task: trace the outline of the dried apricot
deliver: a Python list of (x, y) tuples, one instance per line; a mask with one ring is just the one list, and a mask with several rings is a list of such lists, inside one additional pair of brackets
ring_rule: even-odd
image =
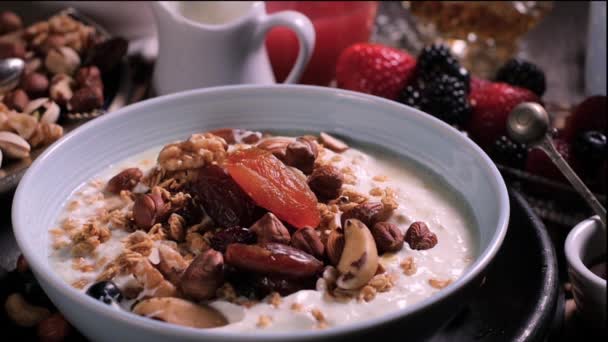
[(317, 198), (306, 182), (305, 178), (300, 177), (270, 152), (255, 148), (233, 152), (226, 160), (226, 167), (230, 175), (235, 181), (253, 200), (256, 204), (270, 211), (280, 219), (298, 228), (311, 227), (317, 227), (320, 221), (320, 216), (317, 207)]

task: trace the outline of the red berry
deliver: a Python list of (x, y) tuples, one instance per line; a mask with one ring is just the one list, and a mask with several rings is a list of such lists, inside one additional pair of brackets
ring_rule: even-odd
[[(563, 183), (567, 183), (567, 181), (561, 172), (553, 163), (546, 154), (545, 152), (537, 148), (534, 148), (529, 152), (525, 167), (528, 172)], [(572, 151), (571, 146), (567, 141), (558, 138), (553, 140), (553, 143), (558, 151), (575, 172), (580, 172), (580, 168)]]
[(539, 102), (539, 98), (534, 93), (529, 90), (512, 86), (505, 83), (497, 83), (474, 79), (471, 85), (471, 92), (469, 98), (470, 104), (472, 108), (472, 113), (468, 128), (468, 132), (472, 137), (481, 147), (486, 148), (490, 147), (497, 139), (506, 134), (506, 120), (511, 110), (517, 105), (523, 102)]
[(390, 99), (396, 99), (399, 93), (413, 76), (416, 63), (416, 59), (403, 51), (378, 44), (360, 43), (351, 46), (342, 52), (338, 60), (336, 68), (336, 76), (337, 84), (339, 88), (357, 91), (383, 97)]
[(590, 96), (574, 108), (571, 114), (567, 117), (563, 131), (561, 132), (559, 136), (572, 143), (581, 132), (591, 130), (602, 132), (608, 136), (606, 118), (606, 96)]

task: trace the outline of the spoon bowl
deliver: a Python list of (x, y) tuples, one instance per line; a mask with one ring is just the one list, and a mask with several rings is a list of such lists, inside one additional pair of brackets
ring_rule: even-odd
[(510, 114), (507, 121), (507, 128), (509, 136), (516, 141), (525, 144), (531, 144), (540, 142), (545, 136), (549, 128), (549, 118), (547, 113), (543, 107), (538, 103), (524, 102), (515, 107)]
[(4, 93), (9, 91), (13, 89), (18, 83), (25, 68), (25, 62), (20, 58), (8, 58), (4, 59), (0, 59), (0, 93)]

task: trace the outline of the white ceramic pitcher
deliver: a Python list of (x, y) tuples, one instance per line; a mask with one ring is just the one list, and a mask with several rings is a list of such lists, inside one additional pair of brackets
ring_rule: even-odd
[(264, 84), (276, 83), (264, 44), (265, 35), (274, 26), (285, 26), (291, 28), (298, 36), (300, 49), (296, 62), (285, 83), (297, 83), (312, 54), (315, 38), (314, 27), (307, 17), (295, 11), (285, 11), (268, 15), (263, 1), (246, 2), (169, 2), (162, 1), (150, 3), (157, 23), (159, 46), (159, 51), (153, 78), (154, 87), (157, 94), (162, 95), (189, 89), (222, 85), (251, 83)]

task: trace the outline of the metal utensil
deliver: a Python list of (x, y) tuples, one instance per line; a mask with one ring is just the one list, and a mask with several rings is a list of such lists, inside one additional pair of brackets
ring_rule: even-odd
[(543, 107), (539, 104), (530, 102), (524, 102), (515, 107), (511, 112), (507, 120), (507, 132), (512, 139), (520, 143), (538, 147), (547, 154), (550, 159), (558, 168), (575, 189), (585, 200), (593, 210), (599, 216), (605, 230), (606, 227), (606, 210), (594, 195), (572, 169), (556, 149), (549, 134), (549, 118), (547, 113)]
[(4, 59), (0, 59), (0, 93), (4, 93), (9, 91), (16, 87), (20, 79), (25, 67), (25, 62), (20, 58), (8, 58)]

